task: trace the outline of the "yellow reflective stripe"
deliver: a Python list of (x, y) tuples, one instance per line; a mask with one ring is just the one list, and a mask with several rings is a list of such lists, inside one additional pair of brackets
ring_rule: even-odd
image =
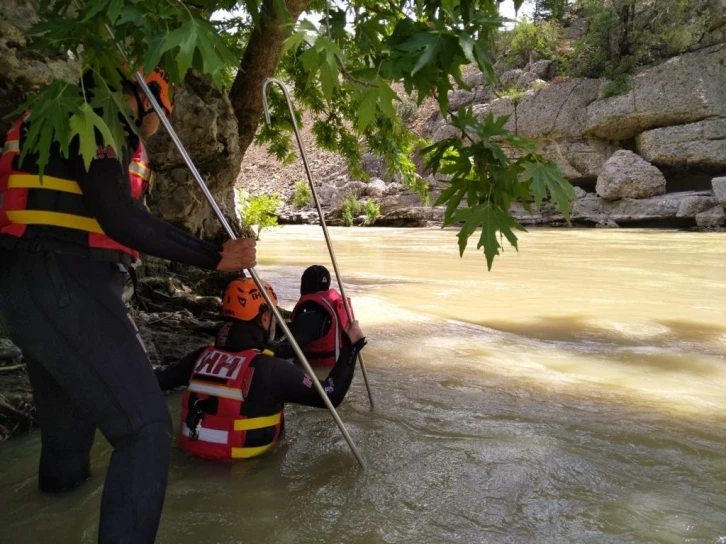
[(76, 194), (83, 194), (77, 182), (60, 178), (44, 175), (41, 180), (40, 176), (29, 174), (14, 174), (9, 176), (8, 183), (8, 188), (47, 189)]
[(2, 150), (2, 154), (11, 153), (19, 153), (20, 149), (19, 140), (7, 140)]
[(214, 385), (194, 380), (191, 380), (188, 389), (190, 391), (197, 392), (230, 399), (243, 401), (243, 396), (241, 392), (238, 388), (232, 388), (224, 386)]
[(268, 445), (257, 447), (231, 448), (231, 458), (249, 458), (260, 455), (268, 451), (274, 446), (276, 442), (274, 442)]
[(7, 217), (11, 223), (28, 225), (44, 225), (62, 227), (74, 229), (101, 234), (105, 234), (99, 224), (95, 219), (86, 217), (56, 212), (29, 210), (23, 210), (21, 211), (7, 211)]
[(281, 413), (278, 413), (271, 416), (259, 417), (244, 419), (239, 419), (234, 421), (234, 431), (244, 431), (263, 428), (273, 426), (279, 424), (281, 420)]
[(149, 175), (151, 170), (147, 167), (140, 163), (132, 162), (129, 167), (130, 172), (134, 173), (143, 179), (148, 181)]

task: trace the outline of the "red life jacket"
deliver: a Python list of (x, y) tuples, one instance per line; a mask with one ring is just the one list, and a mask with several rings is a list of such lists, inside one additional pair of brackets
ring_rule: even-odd
[[(328, 313), (332, 324), (325, 336), (300, 347), (311, 365), (329, 367), (334, 366), (338, 358), (343, 341), (342, 336), (344, 329), (349, 322), (343, 299), (337, 291), (331, 288), (327, 290), (302, 296), (298, 301), (292, 313), (292, 320), (294, 320), (303, 303), (310, 301), (314, 302)], [(348, 303), (353, 313), (352, 306), (348, 298)]]
[[(92, 216), (84, 214), (85, 205), (80, 187), (76, 181), (44, 174), (42, 178), (36, 173), (21, 171), (18, 164), (21, 151), (21, 135), (24, 122), (28, 119), (30, 112), (26, 112), (8, 132), (0, 161), (0, 235), (8, 235), (20, 239), (24, 238), (34, 226), (51, 227), (69, 231), (82, 231), (88, 234), (77, 239), (80, 244), (88, 247), (90, 258), (97, 258), (118, 252), (130, 255), (134, 261), (140, 256), (138, 252), (116, 242), (106, 235), (100, 225)], [(141, 198), (151, 176), (145, 149), (141, 141), (133, 156), (129, 176), (132, 195), (136, 200)], [(33, 202), (42, 199), (53, 205), (34, 208)]]
[(279, 438), (283, 422), (283, 411), (260, 417), (248, 417), (240, 414), (252, 382), (254, 369), (249, 366), (259, 351), (247, 350), (235, 353), (221, 350), (211, 346), (201, 353), (195, 364), (190, 383), (182, 401), (180, 448), (199, 457), (214, 460), (234, 460), (257, 456), (271, 449)]

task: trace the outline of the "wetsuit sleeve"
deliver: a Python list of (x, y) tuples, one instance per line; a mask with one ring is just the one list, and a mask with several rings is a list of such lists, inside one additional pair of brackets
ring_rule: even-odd
[(131, 195), (128, 179), (128, 154), (126, 153), (121, 163), (116, 157), (98, 156), (91, 162), (88, 172), (75, 148), (70, 151), (72, 172), (82, 191), (86, 205), (108, 237), (119, 243), (143, 253), (172, 261), (209, 269), (215, 269), (221, 258), (220, 247), (197, 238), (153, 216), (137, 201)]
[(154, 370), (157, 380), (162, 391), (170, 390), (178, 387), (187, 386), (188, 384), (196, 361), (200, 355), (206, 348), (205, 346), (189, 354), (180, 360), (171, 364)]
[[(270, 374), (269, 388), (271, 394), (277, 402), (283, 403), (290, 402), (315, 407), (324, 408), (325, 404), (317, 391), (313, 386), (311, 379), (301, 370), (293, 365), (278, 359), (279, 365)], [(351, 384), (355, 369), (355, 361), (358, 354), (365, 344), (365, 339), (360, 340), (353, 346), (347, 336), (343, 334), (343, 345), (338, 360), (328, 376), (321, 384), (332, 404), (336, 407), (342, 402)]]
[[(324, 336), (327, 331), (326, 326), (330, 327), (330, 319), (328, 315), (321, 310), (314, 309), (299, 313), (289, 327), (292, 334), (299, 346), (304, 346), (315, 340)], [(274, 352), (276, 357), (287, 359), (296, 357), (289, 340), (284, 338), (270, 348)]]

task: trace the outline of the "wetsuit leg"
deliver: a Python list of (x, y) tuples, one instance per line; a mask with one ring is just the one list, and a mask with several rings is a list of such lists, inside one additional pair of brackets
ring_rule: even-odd
[[(30, 360), (42, 367), (80, 412), (101, 430), (114, 449), (109, 466), (102, 498), (99, 541), (103, 543), (150, 543), (154, 541), (163, 504), (171, 446), (172, 426), (169, 412), (147, 357), (121, 299), (123, 276), (115, 264), (89, 261), (69, 256), (48, 257), (16, 251), (11, 265), (2, 265), (0, 272), (0, 308), (12, 339)], [(41, 396), (46, 392), (45, 388), (35, 392)]]
[(39, 486), (41, 490), (49, 492), (67, 491), (76, 487), (90, 478), (90, 450), (94, 440), (96, 427), (87, 415), (80, 410), (46, 370), (41, 365), (25, 356), (25, 360), (32, 387), (42, 439), (41, 454), (39, 468)]

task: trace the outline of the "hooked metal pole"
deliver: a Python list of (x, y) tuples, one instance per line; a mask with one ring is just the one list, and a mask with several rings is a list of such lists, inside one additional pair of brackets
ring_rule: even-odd
[[(321, 398), (330, 412), (361, 467), (366, 468), (363, 459), (341, 419), (324, 390), (283, 318), (261, 281), (253, 267), (245, 270), (250, 274), (267, 304), (271, 308), (275, 318), (289, 341), (296, 355), (305, 368)], [(212, 195), (181, 141), (166, 116), (164, 111), (157, 101), (140, 72), (136, 70), (135, 75), (137, 82), (152, 105), (161, 123), (171, 138), (206, 198), (229, 236), (233, 240), (238, 239)], [(129, 62), (128, 58), (121, 45), (117, 43), (118, 48), (124, 58)], [(116, 41), (112, 31), (108, 25), (106, 27), (112, 39)]]
[[(270, 114), (267, 99), (267, 86), (271, 83), (275, 83), (281, 88), (286, 100), (301, 156), (309, 183), (314, 201), (319, 215), (320, 222), (333, 266), (337, 281), (340, 289), (347, 315), (349, 320), (353, 321), (353, 316), (340, 274), (332, 243), (317, 194), (300, 133), (296, 121), (291, 99), (288, 90), (282, 81), (276, 78), (272, 78), (268, 77), (263, 80), (262, 89), (263, 104), (266, 122), (270, 124)], [(369, 399), (371, 410), (374, 410), (374, 402), (361, 352), (358, 356), (361, 371), (363, 376)]]

